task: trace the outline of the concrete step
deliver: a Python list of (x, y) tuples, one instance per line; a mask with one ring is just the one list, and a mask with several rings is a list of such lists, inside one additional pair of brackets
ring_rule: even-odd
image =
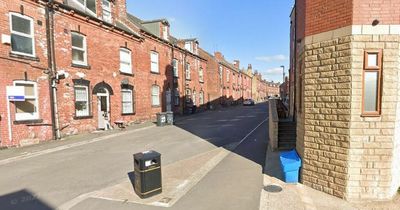
[(291, 150), (296, 148), (296, 145), (281, 145), (283, 146), (278, 146), (278, 148), (280, 151), (285, 150)]

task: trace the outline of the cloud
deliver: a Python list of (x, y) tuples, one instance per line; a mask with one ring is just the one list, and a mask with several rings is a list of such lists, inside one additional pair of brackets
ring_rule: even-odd
[(278, 55), (268, 56), (261, 56), (254, 58), (259, 61), (270, 62), (284, 61), (288, 59), (287, 58), (285, 55), (279, 54)]
[(282, 75), (282, 68), (280, 67), (275, 67), (277, 68), (273, 68), (267, 69), (264, 73), (264, 75)]

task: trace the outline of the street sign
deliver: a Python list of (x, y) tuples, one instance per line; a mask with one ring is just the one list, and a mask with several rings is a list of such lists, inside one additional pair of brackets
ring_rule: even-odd
[(6, 89), (7, 99), (10, 101), (25, 101), (25, 90), (23, 86), (7, 86)]

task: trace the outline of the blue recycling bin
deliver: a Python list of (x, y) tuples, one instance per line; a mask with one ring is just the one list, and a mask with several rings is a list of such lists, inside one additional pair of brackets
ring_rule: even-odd
[(282, 152), (280, 154), (280, 160), (281, 166), (284, 176), (284, 181), (287, 183), (298, 183), (299, 179), (299, 170), (301, 166), (301, 160), (298, 154), (297, 154), (296, 150), (290, 150), (292, 151)]

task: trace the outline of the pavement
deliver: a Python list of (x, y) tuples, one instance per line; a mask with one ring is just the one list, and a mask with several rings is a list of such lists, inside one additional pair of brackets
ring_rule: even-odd
[(265, 189), (261, 191), (260, 210), (317, 210), (321, 209), (328, 210), (396, 210), (400, 209), (400, 194), (391, 201), (381, 202), (372, 202), (352, 203), (313, 189), (300, 183), (296, 184), (288, 184), (283, 181), (283, 175), (280, 166), (279, 153), (278, 151), (274, 152), (268, 147), (265, 163), (264, 177), (263, 180)]

